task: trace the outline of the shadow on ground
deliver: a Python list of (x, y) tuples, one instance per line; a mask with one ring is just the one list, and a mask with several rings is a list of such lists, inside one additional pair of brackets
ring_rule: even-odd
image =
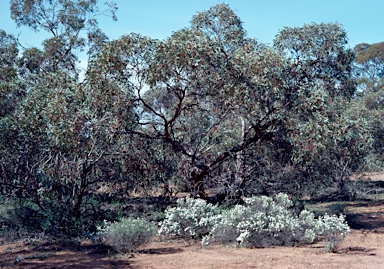
[(160, 255), (173, 254), (183, 252), (184, 250), (180, 248), (165, 247), (163, 248), (153, 248), (147, 249), (140, 251), (139, 252), (139, 253), (148, 254)]
[(370, 230), (378, 232), (380, 231), (384, 234), (384, 213), (379, 213), (375, 214), (369, 213), (364, 213), (362, 214), (347, 214), (346, 216), (346, 220), (351, 228), (353, 229), (364, 230)]

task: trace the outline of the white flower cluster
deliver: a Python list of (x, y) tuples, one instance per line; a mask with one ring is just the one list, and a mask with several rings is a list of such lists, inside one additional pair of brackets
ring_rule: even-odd
[(350, 228), (345, 220), (345, 216), (341, 215), (338, 217), (334, 215), (332, 216), (325, 214), (324, 216), (319, 218), (318, 223), (316, 227), (316, 233), (319, 235), (323, 235), (325, 240), (324, 239), (325, 245), (325, 250), (328, 251), (336, 252), (339, 245), (346, 235), (350, 232)]
[(159, 234), (179, 236), (186, 238), (198, 238), (209, 233), (212, 227), (221, 217), (218, 207), (214, 205), (208, 204), (203, 200), (199, 199), (186, 198), (184, 199), (178, 199), (177, 203), (177, 207), (165, 209), (165, 220), (160, 223), (160, 227)]
[(233, 208), (222, 213), (221, 221), (215, 224), (209, 235), (203, 238), (203, 244), (208, 244), (212, 242), (216, 242), (244, 246), (292, 245), (302, 243), (311, 243), (314, 239), (314, 232), (313, 228), (317, 225), (313, 214), (307, 211), (302, 211), (299, 217), (295, 216), (290, 209), (293, 204), (286, 194), (278, 194), (274, 199), (264, 196), (245, 199), (245, 205), (238, 205)]
[(326, 242), (331, 241), (333, 247), (341, 241), (349, 231), (349, 227), (345, 222), (344, 216), (330, 216), (326, 215), (318, 219), (315, 218), (314, 214), (306, 210), (302, 211), (299, 216), (295, 215), (291, 209), (293, 203), (286, 194), (278, 194), (273, 199), (265, 196), (257, 197), (253, 197), (245, 199), (245, 205), (237, 205), (230, 209), (221, 210), (216, 206), (208, 204), (204, 200), (184, 199), (178, 200), (178, 206), (174, 208), (168, 208), (166, 211), (166, 219), (161, 223), (160, 234), (176, 235), (188, 238), (202, 238), (202, 244), (219, 243), (236, 245), (237, 246), (256, 246), (260, 247), (274, 245), (294, 245), (306, 243), (311, 243), (317, 238), (324, 237)]

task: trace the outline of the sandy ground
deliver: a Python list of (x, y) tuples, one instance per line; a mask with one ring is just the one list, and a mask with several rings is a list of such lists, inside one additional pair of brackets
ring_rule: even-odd
[[(46, 269), (101, 268), (167, 269), (180, 268), (222, 269), (247, 268), (308, 269), (312, 268), (321, 269), (331, 269), (335, 268), (348, 269), (384, 269), (384, 200), (378, 200), (373, 202), (346, 202), (347, 219), (352, 229), (340, 246), (338, 253), (325, 253), (323, 243), (299, 247), (281, 247), (248, 249), (244, 248), (236, 248), (228, 246), (213, 246), (203, 247), (199, 242), (189, 242), (173, 240), (156, 240), (143, 248), (137, 253), (133, 255), (119, 255), (105, 248), (93, 244), (89, 240), (77, 243), (53, 242), (28, 242), (22, 240), (18, 243), (0, 245), (0, 269), (11, 268), (19, 268), (30, 269), (35, 268)], [(327, 207), (332, 205), (325, 203), (320, 205)]]
[[(208, 268), (288, 268), (296, 269), (319, 268), (345, 268), (354, 269), (361, 268), (380, 269), (384, 268), (384, 234), (375, 232), (363, 232), (354, 230), (344, 241), (338, 254), (330, 253), (325, 253), (322, 244), (318, 244), (305, 247), (299, 247), (293, 248), (283, 247), (256, 249), (239, 249), (228, 247), (220, 247), (218, 246), (210, 248), (195, 246), (190, 246), (181, 244), (177, 246), (173, 243), (162, 243), (162, 248), (154, 249), (151, 254), (144, 254), (138, 255), (131, 259), (131, 268)], [(161, 253), (161, 249), (167, 249), (166, 253)]]
[(364, 268), (375, 269), (384, 269), (384, 229), (377, 230), (352, 230), (340, 246), (339, 253), (324, 253), (323, 243), (301, 247), (282, 247), (250, 249), (222, 246), (204, 247), (197, 243), (190, 243), (182, 241), (157, 241), (146, 246), (138, 253), (132, 256), (117, 255), (93, 245), (89, 242), (84, 242), (80, 244), (52, 243), (39, 244), (23, 243), (4, 245), (0, 246), (0, 268), (21, 268), (30, 269), (34, 268), (49, 269), (90, 268), (145, 268), (149, 269), (196, 268), (216, 269), (221, 268), (290, 268), (295, 269), (322, 268), (326, 269), (337, 268), (360, 269)]

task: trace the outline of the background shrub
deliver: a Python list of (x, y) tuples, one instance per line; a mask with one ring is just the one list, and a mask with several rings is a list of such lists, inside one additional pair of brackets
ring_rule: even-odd
[[(27, 201), (23, 201), (21, 202), (16, 199), (3, 199), (3, 197), (0, 197), (0, 233), (2, 238), (7, 237), (13, 233), (22, 235), (27, 234), (32, 234), (44, 231), (47, 222), (45, 218), (40, 214), (38, 212), (37, 206)], [(11, 235), (9, 238), (11, 242), (12, 240)]]
[(149, 242), (156, 233), (156, 228), (154, 225), (143, 219), (124, 218), (119, 222), (110, 223), (105, 221), (104, 227), (99, 229), (99, 234), (103, 243), (110, 246), (114, 249), (119, 252), (126, 253), (130, 253), (136, 250), (141, 246)]

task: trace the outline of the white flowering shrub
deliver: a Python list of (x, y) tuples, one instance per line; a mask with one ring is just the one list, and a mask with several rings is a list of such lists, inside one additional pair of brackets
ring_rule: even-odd
[(178, 236), (185, 238), (200, 238), (210, 232), (214, 224), (215, 224), (220, 220), (221, 216), (220, 211), (217, 206), (206, 203), (206, 201), (199, 199), (186, 198), (177, 200), (177, 207), (171, 208), (167, 208), (165, 212), (165, 219), (160, 224), (159, 234)]
[(315, 217), (314, 213), (311, 212), (306, 210), (302, 210), (304, 211), (301, 211), (298, 218), (300, 225), (300, 230), (302, 237), (302, 243), (312, 243), (317, 237), (318, 239), (318, 234), (316, 233), (318, 225), (319, 225), (318, 221)]
[(154, 225), (143, 219), (124, 218), (119, 222), (110, 223), (105, 221), (103, 227), (99, 229), (98, 234), (103, 242), (119, 252), (126, 253), (130, 253), (137, 250), (141, 246), (149, 242), (156, 233), (156, 228)]
[(245, 205), (237, 205), (234, 208), (222, 213), (221, 221), (217, 223), (212, 229), (210, 234), (203, 238), (203, 244), (208, 244), (212, 242), (216, 242), (241, 246), (255, 247), (261, 247), (273, 245), (291, 245), (314, 242), (316, 222), (313, 214), (307, 211), (302, 211), (299, 217), (295, 216), (290, 208), (292, 204), (287, 195), (283, 194), (278, 194), (274, 199), (265, 196), (249, 198), (245, 199)]
[(325, 247), (325, 251), (330, 252), (337, 252), (339, 246), (342, 241), (345, 237), (350, 231), (350, 227), (348, 225), (345, 220), (345, 216), (341, 215), (338, 217), (334, 215), (332, 216), (325, 214), (324, 216), (319, 218), (318, 223), (316, 227), (316, 234), (324, 236)]
[(247, 198), (244, 205), (237, 205), (230, 209), (220, 211), (218, 207), (208, 204), (204, 201), (199, 199), (182, 199), (178, 200), (178, 206), (174, 208), (168, 208), (166, 211), (166, 218), (161, 224), (160, 233), (168, 235), (177, 235), (186, 238), (202, 238), (202, 244), (218, 243), (238, 246), (255, 247), (262, 247), (274, 245), (295, 245), (311, 243), (316, 239), (324, 238), (328, 249), (332, 251), (341, 241), (349, 231), (349, 227), (345, 221), (344, 216), (339, 217), (326, 215), (320, 218), (316, 219), (313, 213), (304, 210), (297, 216), (292, 209), (293, 203), (286, 194), (279, 194), (272, 198), (264, 196), (258, 197)]

